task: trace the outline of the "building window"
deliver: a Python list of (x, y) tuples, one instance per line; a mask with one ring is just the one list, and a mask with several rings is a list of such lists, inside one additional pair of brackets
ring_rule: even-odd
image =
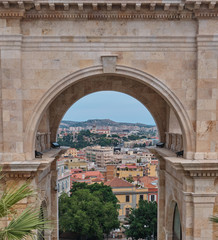
[(126, 202), (129, 202), (130, 200), (130, 198), (128, 194), (126, 197)]
[(140, 195), (140, 200), (144, 200), (144, 199), (143, 195)]
[(155, 201), (155, 195), (151, 195), (150, 198), (151, 201)]
[(128, 208), (126, 208), (126, 217), (130, 216), (129, 215), (130, 209)]

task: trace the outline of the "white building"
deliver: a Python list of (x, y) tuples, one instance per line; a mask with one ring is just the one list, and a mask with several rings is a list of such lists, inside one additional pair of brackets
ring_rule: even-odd
[(64, 160), (60, 161), (57, 161), (58, 173), (58, 181), (57, 185), (58, 197), (64, 192), (68, 194), (69, 194), (71, 186), (70, 178), (71, 174), (70, 170), (66, 167), (65, 162)]

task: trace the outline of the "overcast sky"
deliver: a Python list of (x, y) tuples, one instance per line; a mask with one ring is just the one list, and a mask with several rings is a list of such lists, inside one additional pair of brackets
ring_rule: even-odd
[(110, 119), (114, 121), (120, 122), (141, 123), (150, 124), (155, 125), (153, 118), (148, 110), (137, 100), (129, 95), (118, 92), (110, 91), (102, 91), (100, 92), (92, 93), (82, 98), (72, 105), (70, 109), (66, 113), (63, 119), (64, 120), (81, 121), (85, 121), (91, 119)]

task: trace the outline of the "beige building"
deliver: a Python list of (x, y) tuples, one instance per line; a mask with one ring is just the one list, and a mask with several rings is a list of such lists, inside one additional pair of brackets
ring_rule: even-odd
[(119, 202), (120, 207), (119, 212), (119, 219), (121, 222), (125, 222), (125, 218), (130, 214), (131, 208), (135, 208), (137, 207), (140, 200), (148, 200), (148, 188), (136, 188), (136, 186), (126, 181), (119, 178), (113, 178), (113, 179), (106, 182), (105, 181), (105, 185), (110, 186), (111, 186), (113, 192), (117, 198)]
[(77, 157), (77, 149), (73, 148), (69, 148), (63, 155), (65, 156), (63, 157), (70, 157), (68, 158), (73, 157), (73, 158)]
[(125, 179), (131, 176), (132, 177), (140, 176), (141, 178), (143, 175), (143, 167), (139, 166), (138, 166), (135, 164), (128, 164), (124, 165), (124, 164), (122, 165), (118, 165), (117, 167), (116, 176), (122, 179), (122, 178), (126, 178)]
[(98, 167), (105, 167), (107, 162), (108, 163), (111, 162), (112, 158), (113, 160), (113, 148), (109, 147), (93, 146), (95, 147), (87, 147), (85, 151), (86, 153), (86, 157), (88, 161), (90, 161), (95, 162)]
[(78, 158), (67, 158), (65, 162), (66, 166), (67, 164), (68, 169), (73, 169), (78, 168), (82, 169), (87, 170), (88, 166), (88, 162), (80, 159)]

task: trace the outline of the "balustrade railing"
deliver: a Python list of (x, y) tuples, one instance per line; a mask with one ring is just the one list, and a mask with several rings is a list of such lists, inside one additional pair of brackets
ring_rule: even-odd
[(165, 133), (166, 135), (166, 140), (165, 147), (173, 151), (179, 151), (183, 150), (183, 139), (182, 134), (175, 133), (171, 133), (167, 132)]
[(36, 151), (42, 152), (46, 150), (46, 149), (50, 149), (50, 134), (52, 133), (48, 132), (50, 133), (45, 133), (37, 132), (36, 137)]

